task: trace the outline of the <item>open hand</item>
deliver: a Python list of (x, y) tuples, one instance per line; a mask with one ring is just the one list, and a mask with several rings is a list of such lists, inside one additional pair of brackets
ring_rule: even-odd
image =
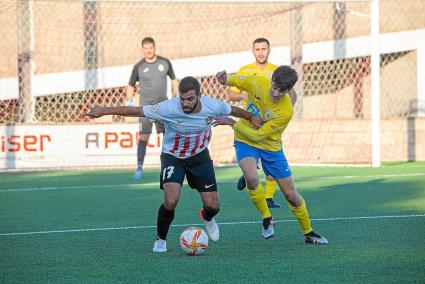
[(94, 107), (90, 109), (88, 113), (86, 113), (86, 116), (88, 116), (92, 118), (97, 118), (103, 116), (102, 112), (103, 108), (103, 107), (97, 105), (95, 106)]
[(215, 76), (217, 80), (220, 84), (225, 86), (227, 82), (227, 75), (226, 71), (221, 71), (219, 72), (218, 72)]
[(232, 127), (236, 122), (236, 121), (229, 117), (225, 116), (217, 116), (219, 117), (215, 117), (215, 118), (212, 123), (212, 124), (214, 127), (220, 125), (228, 125)]

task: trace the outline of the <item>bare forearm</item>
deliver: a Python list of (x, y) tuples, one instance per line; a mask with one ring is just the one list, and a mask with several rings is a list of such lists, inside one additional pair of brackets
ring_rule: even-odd
[(247, 111), (240, 108), (239, 107), (231, 106), (231, 115), (235, 117), (242, 118), (247, 120), (250, 121), (253, 116), (252, 114)]
[(175, 79), (171, 81), (172, 83), (172, 92), (174, 96), (177, 96), (178, 95), (178, 91), (179, 81), (176, 79)]
[(126, 89), (126, 96), (127, 100), (132, 100), (134, 96), (134, 88), (135, 87), (128, 85)]
[(87, 116), (93, 118), (97, 118), (101, 117), (105, 115), (118, 115), (122, 116), (139, 117), (143, 117), (145, 116), (143, 110), (143, 108), (139, 107), (120, 106), (116, 107), (104, 107), (96, 105), (97, 106), (92, 107), (86, 115)]
[(237, 101), (237, 102), (242, 100), (246, 100), (246, 96), (245, 98), (244, 93), (238, 92), (232, 91), (234, 90), (229, 89), (228, 92), (227, 100), (230, 101)]
[(143, 117), (145, 116), (142, 107), (133, 107), (123, 106), (119, 106), (117, 107), (103, 107), (101, 111), (102, 115), (117, 115), (131, 117)]

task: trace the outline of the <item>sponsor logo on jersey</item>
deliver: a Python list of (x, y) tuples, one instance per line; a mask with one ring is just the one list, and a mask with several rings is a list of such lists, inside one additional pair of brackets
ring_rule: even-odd
[(149, 71), (149, 68), (147, 67), (142, 71), (145, 73)]
[(251, 113), (252, 113), (252, 115), (256, 116), (260, 116), (261, 114), (258, 108), (252, 103), (250, 103), (247, 107), (247, 109), (246, 110)]

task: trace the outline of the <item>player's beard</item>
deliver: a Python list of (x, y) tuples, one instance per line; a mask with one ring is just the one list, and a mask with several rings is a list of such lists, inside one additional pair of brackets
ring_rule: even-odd
[(183, 111), (184, 113), (189, 114), (193, 112), (198, 105), (199, 103), (199, 98), (198, 98), (194, 106), (188, 111), (187, 112), (184, 108)]
[(266, 56), (262, 61), (260, 58), (260, 61), (257, 57), (256, 60), (259, 64), (263, 64), (267, 63), (268, 59), (268, 56)]

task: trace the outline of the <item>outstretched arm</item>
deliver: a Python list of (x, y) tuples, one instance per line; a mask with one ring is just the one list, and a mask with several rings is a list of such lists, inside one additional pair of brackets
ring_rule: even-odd
[(85, 115), (93, 118), (97, 118), (106, 115), (117, 115), (131, 117), (143, 117), (145, 116), (143, 110), (143, 108), (139, 107), (117, 106), (119, 107), (104, 107), (96, 105)]
[(242, 118), (248, 121), (257, 129), (261, 127), (262, 120), (261, 116), (255, 116), (253, 115), (249, 112), (241, 108), (235, 106), (231, 106), (231, 110), (232, 110), (230, 115), (234, 116), (235, 117)]
[(246, 101), (247, 99), (247, 94), (243, 92), (235, 92), (234, 90), (230, 89), (228, 89), (227, 99), (230, 103), (230, 101), (235, 101), (237, 102), (242, 101)]

